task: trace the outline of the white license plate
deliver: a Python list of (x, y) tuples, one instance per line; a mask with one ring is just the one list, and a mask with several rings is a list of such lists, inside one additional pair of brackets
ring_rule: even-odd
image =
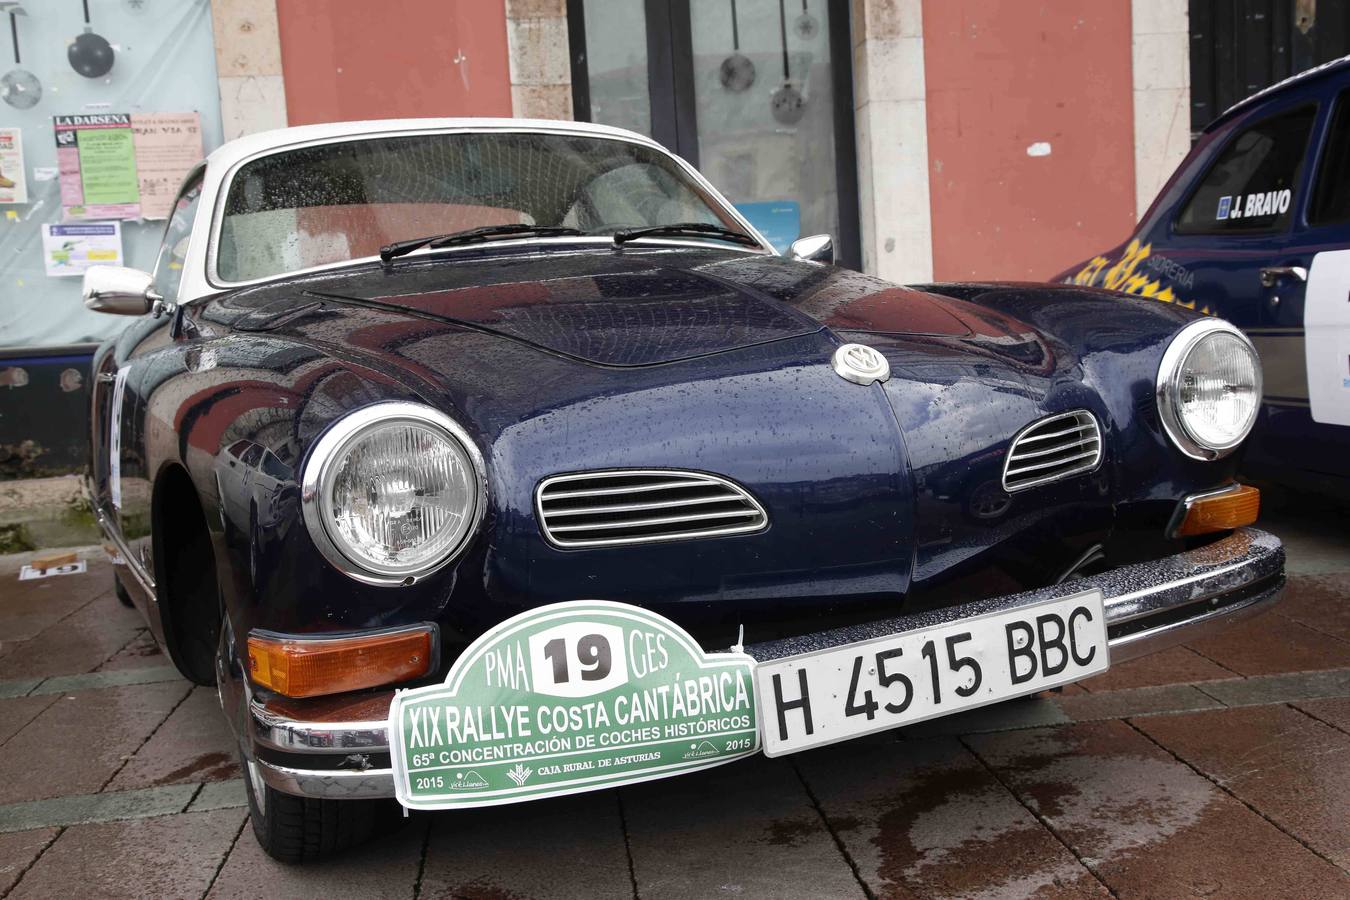
[(977, 617), (756, 665), (755, 678), (764, 751), (769, 757), (786, 754), (1009, 699), (1075, 681), (1109, 668), (1109, 652), (1101, 592), (1095, 590), (1070, 597)]

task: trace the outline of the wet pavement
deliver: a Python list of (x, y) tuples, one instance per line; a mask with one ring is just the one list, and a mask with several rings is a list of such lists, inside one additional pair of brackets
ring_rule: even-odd
[(682, 778), (513, 807), (414, 816), (375, 843), (326, 863), (289, 868), (264, 857), (253, 839), (227, 730), (213, 690), (189, 686), (154, 648), (137, 615), (116, 602), (109, 565), (90, 552), (88, 573), (19, 583), (20, 557), (0, 558), (0, 897), (391, 897), (406, 898), (643, 897), (1350, 897), (1350, 535), (1343, 512), (1291, 505), (1262, 523), (1287, 540), (1290, 587), (1276, 611), (1207, 639), (1122, 665), (1062, 692), (933, 721), (910, 729), (774, 760), (761, 757)]

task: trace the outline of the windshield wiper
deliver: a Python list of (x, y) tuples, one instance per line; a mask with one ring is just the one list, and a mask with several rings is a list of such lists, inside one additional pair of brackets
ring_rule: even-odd
[(725, 240), (749, 246), (760, 246), (759, 242), (750, 235), (714, 224), (703, 222), (686, 222), (620, 230), (614, 233), (613, 239), (616, 244), (622, 244), (641, 237), (670, 235), (675, 236), (685, 235), (706, 237)]
[(395, 242), (380, 248), (379, 257), (385, 263), (423, 247), (434, 248), (485, 241), (498, 237), (507, 237), (524, 235), (545, 236), (570, 236), (583, 234), (578, 229), (561, 226), (544, 226), (519, 223), (485, 226), (444, 234), (427, 236)]

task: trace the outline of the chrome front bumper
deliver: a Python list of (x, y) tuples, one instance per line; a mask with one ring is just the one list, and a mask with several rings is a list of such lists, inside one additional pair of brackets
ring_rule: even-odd
[[(1284, 585), (1284, 550), (1278, 538), (1257, 529), (1245, 527), (1210, 545), (1159, 560), (1127, 566), (1047, 588), (778, 641), (745, 645), (745, 651), (760, 661), (811, 652), (1051, 600), (1095, 587), (1103, 593), (1112, 663), (1134, 658), (1195, 638), (1241, 618), (1261, 612), (1276, 601)], [(253, 699), (247, 701), (254, 748), (330, 761), (334, 765), (296, 768), (257, 758), (262, 777), (269, 785), (288, 794), (333, 798), (393, 797), (392, 770), (371, 765), (370, 757), (388, 755), (386, 720), (369, 716), (373, 707), (386, 708), (392, 692), (362, 701), (363, 718), (349, 721), (338, 711), (330, 721), (296, 720)]]

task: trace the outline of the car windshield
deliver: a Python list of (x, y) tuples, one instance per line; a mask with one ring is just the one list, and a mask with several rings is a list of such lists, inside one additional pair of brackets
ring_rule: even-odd
[(242, 282), (378, 254), (383, 245), (415, 238), (495, 225), (559, 226), (597, 235), (611, 235), (618, 230), (695, 222), (743, 230), (710, 194), (665, 152), (644, 145), (603, 137), (515, 132), (424, 134), (351, 140), (287, 150), (256, 159), (240, 168), (229, 184), (216, 254), (216, 275), (225, 282)]

